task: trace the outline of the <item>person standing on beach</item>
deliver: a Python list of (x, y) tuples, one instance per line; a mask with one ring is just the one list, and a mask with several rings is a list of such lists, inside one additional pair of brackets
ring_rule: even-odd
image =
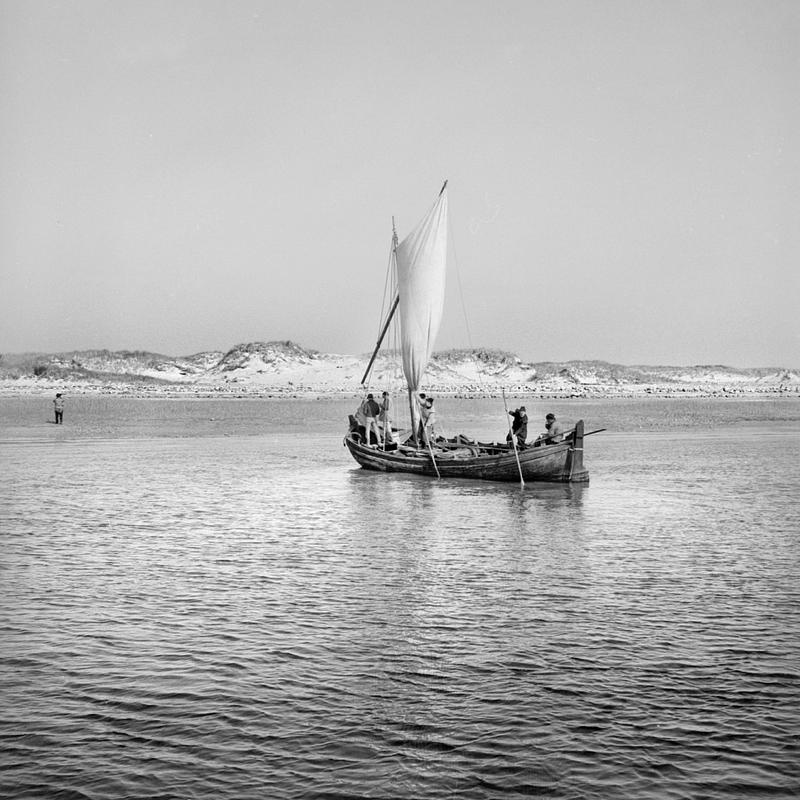
[(54, 400), (53, 399), (55, 418), (55, 424), (63, 424), (63, 420), (64, 400), (61, 393), (57, 393)]

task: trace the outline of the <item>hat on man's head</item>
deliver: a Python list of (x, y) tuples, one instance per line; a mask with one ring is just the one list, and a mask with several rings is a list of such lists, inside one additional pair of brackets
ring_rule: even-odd
[(367, 395), (367, 399), (373, 399), (373, 394), (371, 393)]
[(521, 406), (519, 410), (522, 411), (526, 411), (526, 410), (525, 406)]
[(551, 413), (549, 413), (546, 415), (546, 419), (555, 419), (555, 415)]

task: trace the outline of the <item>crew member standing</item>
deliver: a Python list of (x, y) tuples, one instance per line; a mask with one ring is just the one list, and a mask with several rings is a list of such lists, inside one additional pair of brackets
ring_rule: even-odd
[(512, 412), (508, 412), (512, 417), (512, 430), (507, 434), (506, 439), (510, 445), (513, 437), (517, 437), (517, 444), (518, 448), (523, 449), (526, 445), (528, 420), (525, 407), (522, 406)]
[(417, 440), (420, 444), (424, 443), (425, 427), (425, 420), (427, 413), (426, 393), (420, 392), (417, 398), (417, 408), (419, 415), (417, 430)]
[(367, 445), (371, 444), (371, 432), (374, 430), (378, 445), (382, 445), (381, 435), (378, 426), (377, 418), (380, 412), (380, 407), (374, 399), (373, 394), (369, 393), (361, 408), (365, 418), (365, 441)]
[(436, 413), (434, 407), (434, 398), (428, 397), (425, 402), (423, 409), (424, 436), (423, 441), (429, 444), (435, 443), (436, 438)]
[(380, 410), (379, 419), (382, 425), (384, 434), (384, 441), (387, 443), (394, 442), (392, 432), (390, 413), (390, 397), (388, 392), (384, 391), (382, 394), (382, 400), (380, 406)]

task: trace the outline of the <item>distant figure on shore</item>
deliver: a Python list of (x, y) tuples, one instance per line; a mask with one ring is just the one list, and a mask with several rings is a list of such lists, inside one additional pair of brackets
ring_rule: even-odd
[(378, 445), (382, 445), (382, 441), (377, 419), (380, 413), (380, 407), (374, 399), (373, 393), (370, 393), (362, 404), (361, 409), (365, 419), (365, 441), (368, 446), (371, 442), (371, 432), (374, 430)]
[(518, 448), (522, 449), (526, 447), (527, 431), (528, 420), (525, 406), (522, 406), (507, 414), (512, 415), (512, 422), (511, 431), (506, 435), (506, 440), (510, 445), (516, 436)]
[(55, 418), (55, 424), (63, 424), (63, 420), (64, 400), (61, 393), (57, 393), (54, 400), (53, 399)]
[(562, 441), (563, 435), (563, 430), (561, 424), (557, 422), (554, 414), (548, 413), (546, 416), (545, 426), (547, 430), (538, 437), (536, 441), (536, 445), (549, 444), (554, 444)]
[(390, 407), (391, 405), (389, 393), (385, 390), (382, 394), (382, 400), (380, 406), (380, 410), (379, 419), (383, 429), (385, 443), (390, 443), (394, 441), (392, 431), (390, 413)]

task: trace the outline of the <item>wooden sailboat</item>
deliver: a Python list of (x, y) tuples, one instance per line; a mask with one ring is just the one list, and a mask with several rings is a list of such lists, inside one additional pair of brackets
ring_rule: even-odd
[(385, 449), (369, 443), (354, 424), (343, 441), (356, 461), (365, 469), (387, 472), (401, 472), (436, 477), (451, 477), (501, 481), (587, 482), (588, 473), (583, 464), (584, 423), (580, 421), (557, 442), (518, 447), (513, 437), (510, 444), (482, 443), (460, 436), (450, 440), (422, 441), (418, 435), (420, 414), (417, 398), (438, 331), (443, 311), (447, 249), (447, 181), (434, 205), (413, 231), (401, 241), (393, 234), (392, 260), (396, 274), (398, 290), (361, 383), (366, 381), (391, 320), (398, 316), (403, 370), (407, 386), (412, 436), (403, 443)]

